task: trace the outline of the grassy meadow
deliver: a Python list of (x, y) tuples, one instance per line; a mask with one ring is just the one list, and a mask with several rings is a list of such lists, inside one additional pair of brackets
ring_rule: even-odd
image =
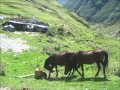
[[(19, 15), (32, 18), (34, 16), (39, 20), (46, 22), (49, 24), (49, 29), (47, 33), (43, 34), (39, 32), (37, 36), (30, 36), (24, 32), (20, 32), (23, 34), (16, 34), (12, 32), (4, 32), (2, 28), (0, 28), (0, 34), (4, 34), (10, 37), (11, 38), (20, 38), (24, 40), (26, 40), (26, 42), (31, 48), (28, 50), (24, 51), (20, 53), (15, 53), (10, 50), (5, 52), (0, 49), (1, 53), (0, 54), (1, 58), (0, 59), (0, 63), (6, 74), (5, 76), (0, 76), (0, 87), (8, 87), (14, 90), (20, 90), (24, 87), (28, 87), (31, 90), (119, 90), (120, 88), (120, 68), (119, 64), (120, 60), (120, 43), (119, 39), (116, 39), (112, 37), (108, 37), (100, 33), (99, 33), (94, 29), (90, 28), (86, 26), (78, 20), (76, 20), (77, 16), (73, 13), (66, 10), (59, 5), (56, 1), (57, 0), (8, 0), (4, 0), (0, 1), (1, 6), (0, 11), (0, 16), (8, 17), (12, 15), (11, 14), (15, 15), (19, 14)], [(107, 79), (103, 79), (103, 77), (102, 68), (98, 77), (98, 78), (94, 79), (94, 76), (97, 70), (97, 69), (95, 64), (91, 65), (85, 65), (85, 78), (83, 81), (76, 71), (75, 74), (70, 78), (65, 78), (68, 77), (63, 74), (64, 70), (64, 67), (58, 67), (59, 73), (59, 77), (55, 79), (55, 73), (52, 74), (52, 78), (48, 80), (44, 79), (40, 80), (35, 80), (34, 77), (22, 78), (18, 78), (18, 76), (33, 74), (37, 64), (39, 64), (40, 68), (44, 70), (43, 66), (46, 59), (48, 57), (53, 54), (68, 51), (76, 52), (80, 50), (93, 50), (96, 49), (102, 49), (107, 51), (109, 55), (109, 64), (107, 68), (107, 74), (108, 78)], [(73, 18), (71, 14), (75, 16)], [(68, 33), (64, 32), (67, 31)]]

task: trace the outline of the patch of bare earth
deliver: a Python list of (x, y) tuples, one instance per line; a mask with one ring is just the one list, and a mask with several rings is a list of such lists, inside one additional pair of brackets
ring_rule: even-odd
[(10, 88), (6, 87), (0, 87), (0, 90), (12, 90)]
[(21, 39), (22, 38), (10, 38), (4, 34), (0, 34), (0, 48), (2, 51), (6, 51), (11, 50), (14, 52), (21, 52), (25, 50), (27, 50), (31, 47), (30, 46), (26, 44), (26, 41)]

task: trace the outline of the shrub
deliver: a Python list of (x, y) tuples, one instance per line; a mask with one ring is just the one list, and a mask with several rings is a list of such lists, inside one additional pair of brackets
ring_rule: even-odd
[(60, 35), (64, 35), (64, 26), (61, 26), (57, 28), (59, 36)]
[(60, 35), (71, 35), (69, 36), (73, 35), (70, 28), (68, 27), (70, 26), (68, 26), (64, 24), (65, 25), (62, 25), (57, 28), (59, 36)]
[(47, 35), (50, 36), (54, 37), (57, 33), (57, 27), (55, 26), (52, 27), (51, 26), (47, 32)]
[(53, 36), (60, 35), (71, 35), (69, 36), (73, 35), (69, 27), (70, 26), (68, 26), (64, 24), (65, 25), (60, 25), (56, 26), (58, 25), (50, 27), (48, 31), (47, 30), (47, 35), (50, 36), (55, 37)]

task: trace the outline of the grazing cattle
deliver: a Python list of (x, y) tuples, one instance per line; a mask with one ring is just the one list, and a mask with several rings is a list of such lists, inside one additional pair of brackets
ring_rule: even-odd
[(58, 77), (58, 74), (57, 65), (61, 65), (62, 66), (66, 64), (66, 63), (69, 59), (74, 53), (70, 52), (66, 52), (61, 54), (56, 54), (49, 56), (46, 60), (44, 64), (44, 68), (48, 70), (49, 72), (49, 79), (50, 77), (51, 72), (53, 72), (53, 69), (55, 66), (56, 70), (56, 77)]
[[(95, 76), (95, 77), (98, 76), (99, 72), (101, 68), (100, 64), (102, 64), (103, 68), (104, 79), (105, 77), (106, 79), (105, 69), (108, 64), (108, 53), (106, 51), (102, 50), (95, 50), (91, 51), (80, 51), (74, 54), (70, 59), (65, 65), (65, 72), (63, 73), (68, 74), (69, 70), (70, 72), (72, 68), (73, 70), (73, 68), (77, 70), (80, 75), (84, 78), (84, 69), (83, 65), (86, 64), (91, 64), (96, 63), (98, 68), (98, 70)], [(81, 74), (78, 70), (78, 69), (81, 65), (82, 71), (82, 76)]]

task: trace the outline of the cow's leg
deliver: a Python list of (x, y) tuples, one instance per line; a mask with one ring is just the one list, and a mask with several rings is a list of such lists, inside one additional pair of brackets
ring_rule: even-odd
[(49, 75), (48, 77), (49, 79), (51, 75), (51, 71), (49, 71)]
[(55, 66), (56, 70), (56, 77), (58, 77), (58, 74), (57, 65)]
[(75, 67), (76, 71), (80, 74), (81, 77), (83, 75), (79, 72), (78, 67)]
[(84, 78), (84, 69), (83, 64), (81, 64), (82, 74), (82, 78)]
[(96, 62), (98, 69), (97, 73), (96, 73), (95, 77), (97, 77), (101, 68), (100, 63), (101, 62)]
[(106, 71), (105, 73), (106, 65), (102, 62), (101, 62), (103, 66), (103, 70), (104, 78), (106, 78)]

